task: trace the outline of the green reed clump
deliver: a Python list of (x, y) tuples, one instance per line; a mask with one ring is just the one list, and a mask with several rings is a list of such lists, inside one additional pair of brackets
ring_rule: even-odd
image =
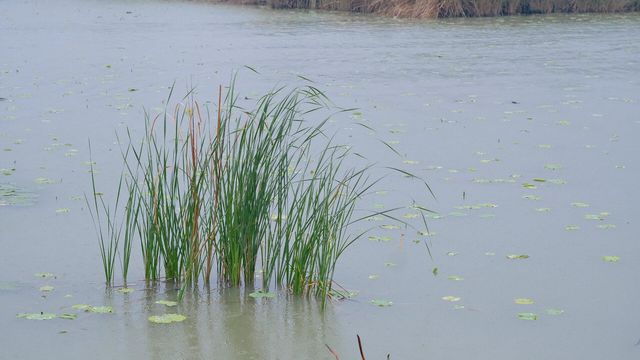
[[(263, 289), (274, 284), (285, 287), (298, 294), (312, 294), (326, 297), (332, 287), (335, 268), (341, 255), (360, 235), (350, 235), (350, 226), (354, 223), (353, 214), (358, 200), (375, 183), (367, 176), (369, 168), (348, 168), (349, 148), (335, 144), (325, 133), (326, 119), (314, 125), (303, 119), (330, 106), (325, 94), (312, 86), (287, 92), (284, 88), (272, 91), (259, 99), (252, 111), (241, 108), (232, 85), (223, 97), (220, 89), (217, 108), (203, 111), (190, 92), (173, 110), (153, 118), (147, 114), (143, 138), (139, 140), (128, 130), (123, 151), (124, 170), (119, 181), (115, 211), (110, 211), (96, 191), (92, 172), (93, 203), (87, 201), (96, 224), (107, 283), (112, 284), (116, 252), (120, 252), (124, 282), (127, 280), (134, 238), (138, 240), (146, 280), (163, 279), (194, 285), (201, 280), (208, 284), (214, 271), (219, 282), (230, 285), (252, 284), (257, 274), (261, 273)], [(123, 197), (127, 201), (122, 211), (117, 207)], [(106, 220), (107, 228), (104, 235), (101, 225)]]

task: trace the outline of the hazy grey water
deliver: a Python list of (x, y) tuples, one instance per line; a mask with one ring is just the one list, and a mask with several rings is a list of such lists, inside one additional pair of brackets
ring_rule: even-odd
[[(634, 359), (640, 355), (640, 317), (638, 313), (640, 254), (636, 213), (639, 167), (640, 19), (639, 15), (595, 15), (413, 21), (321, 13), (285, 12), (194, 3), (151, 1), (127, 2), (65, 0), (61, 1), (0, 1), (0, 99), (0, 146), (0, 169), (9, 169), (0, 181), (38, 194), (35, 206), (0, 206), (0, 348), (7, 359), (68, 358), (154, 358), (331, 359), (325, 342), (346, 358), (358, 358), (355, 334), (363, 336), (367, 358), (418, 359), (604, 359)], [(362, 208), (408, 206), (413, 199), (443, 215), (429, 223), (433, 236), (423, 238), (410, 229), (372, 231), (371, 235), (392, 237), (390, 242), (359, 241), (345, 256), (335, 279), (345, 287), (361, 291), (353, 301), (333, 304), (322, 313), (312, 301), (281, 296), (273, 301), (254, 301), (232, 290), (206, 292), (188, 299), (175, 310), (188, 316), (184, 323), (166, 326), (151, 325), (146, 317), (167, 311), (153, 301), (176, 296), (171, 289), (146, 290), (143, 280), (135, 283), (133, 294), (105, 293), (93, 227), (80, 197), (89, 190), (88, 138), (104, 189), (118, 178), (120, 166), (115, 134), (127, 127), (141, 131), (144, 107), (151, 112), (160, 110), (174, 80), (179, 94), (196, 85), (201, 98), (215, 100), (217, 84), (227, 84), (232, 72), (248, 65), (261, 72), (241, 71), (238, 89), (252, 97), (278, 84), (299, 85), (298, 74), (313, 79), (339, 106), (361, 108), (363, 120), (339, 115), (333, 125), (341, 138), (381, 166), (398, 166), (426, 177), (438, 197), (434, 202), (420, 185), (392, 174), (378, 188), (390, 192), (365, 199)], [(71, 304), (114, 305), (115, 315), (81, 314), (77, 320), (30, 321), (14, 318), (20, 312), (73, 312)], [(377, 139), (394, 142), (404, 160), (384, 148)], [(369, 304), (370, 299), (391, 299), (393, 306), (382, 309)], [(538, 321), (518, 320), (519, 312), (536, 312)], [(604, 221), (586, 220), (585, 214), (609, 213)], [(48, 283), (56, 288), (44, 298), (37, 288)], [(53, 272), (58, 278), (46, 280), (32, 276), (38, 272)], [(567, 184), (537, 183), (533, 178), (561, 179)], [(516, 305), (514, 298), (533, 298), (534, 305)], [(360, 121), (378, 130), (371, 134), (353, 123)], [(509, 254), (529, 254), (527, 260), (507, 260)], [(604, 263), (604, 255), (620, 256), (619, 263)], [(434, 260), (427, 255), (422, 239), (430, 241)], [(561, 316), (546, 315), (548, 308), (564, 309)], [(455, 208), (479, 204), (498, 205), (479, 209)], [(449, 295), (462, 298), (454, 304), (440, 299)], [(36, 184), (38, 178), (49, 178), (54, 184)], [(575, 201), (590, 204), (586, 209), (571, 206)], [(133, 279), (142, 278), (141, 268), (135, 267)], [(545, 169), (547, 164), (560, 164), (560, 170)], [(463, 276), (463, 281), (448, 280), (449, 275)], [(523, 188), (523, 183), (536, 184), (536, 189)]]

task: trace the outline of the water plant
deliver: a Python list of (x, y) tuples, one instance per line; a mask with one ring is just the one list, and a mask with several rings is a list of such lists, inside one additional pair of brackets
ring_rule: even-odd
[[(275, 284), (297, 294), (313, 294), (326, 299), (332, 288), (334, 272), (340, 257), (350, 245), (365, 233), (352, 231), (353, 225), (372, 215), (354, 217), (357, 202), (377, 181), (369, 176), (370, 166), (349, 167), (350, 147), (338, 144), (326, 131), (327, 117), (318, 118), (322, 110), (332, 109), (330, 102), (320, 90), (312, 86), (290, 90), (278, 88), (261, 97), (250, 111), (242, 107), (232, 82), (224, 96), (219, 88), (217, 108), (202, 108), (190, 91), (174, 108), (154, 117), (145, 114), (144, 136), (137, 141), (133, 131), (127, 129), (122, 155), (124, 166), (117, 189), (114, 210), (110, 210), (97, 190), (92, 167), (92, 201), (87, 200), (97, 231), (106, 281), (112, 285), (116, 253), (120, 253), (123, 279), (126, 284), (134, 239), (138, 240), (146, 281), (163, 279), (181, 283), (183, 288), (203, 282), (209, 284), (213, 274), (219, 283), (232, 286), (253, 285), (258, 276), (264, 292)], [(375, 214), (389, 217), (388, 211), (381, 210)], [(315, 122), (304, 120), (316, 116)]]

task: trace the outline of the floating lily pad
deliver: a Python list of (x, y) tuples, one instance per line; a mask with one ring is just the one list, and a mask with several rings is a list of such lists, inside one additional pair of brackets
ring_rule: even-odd
[(546, 179), (542, 178), (533, 178), (532, 180), (535, 182), (541, 182), (543, 183), (547, 181)]
[(37, 196), (34, 194), (18, 188), (14, 186), (6, 184), (0, 184), (0, 206), (21, 206), (30, 205), (34, 204)]
[(64, 313), (56, 316), (59, 318), (69, 320), (75, 320), (77, 318), (77, 314)]
[(547, 309), (546, 312), (548, 315), (555, 316), (562, 315), (564, 312), (565, 311), (561, 309), (551, 308), (549, 309)]
[(519, 313), (518, 316), (519, 319), (524, 320), (537, 320), (538, 318), (538, 316), (536, 314), (532, 313)]
[(38, 289), (42, 292), (50, 292), (54, 290), (54, 287), (53, 286), (45, 285), (47, 286), (43, 286)]
[(603, 261), (608, 262), (616, 263), (619, 262), (620, 258), (621, 257), (615, 256), (610, 255), (608, 256), (604, 256), (602, 257)]
[(274, 293), (262, 290), (258, 290), (249, 294), (250, 297), (257, 298), (274, 298), (275, 296), (275, 294)]
[(523, 183), (522, 186), (523, 188), (530, 189), (535, 189), (538, 187), (534, 184), (527, 183)]
[(100, 313), (104, 314), (109, 313), (113, 313), (113, 311), (112, 307), (108, 306), (95, 306), (97, 307), (92, 307), (87, 311), (94, 313)]
[(391, 230), (399, 229), (401, 228), (397, 225), (381, 225), (380, 227), (384, 229)]
[(454, 251), (449, 251), (451, 252), (447, 252), (447, 256), (455, 256), (459, 254), (458, 252)]
[(22, 318), (30, 320), (49, 320), (53, 319), (57, 317), (56, 315), (57, 314), (40, 312), (41, 313), (23, 313), (17, 314), (17, 318)]
[(121, 288), (117, 290), (118, 292), (126, 294), (129, 293), (136, 291), (132, 288), (131, 288), (123, 287), (125, 288)]
[(59, 208), (54, 211), (58, 214), (70, 213), (70, 209), (68, 208)]
[(368, 239), (372, 241), (387, 242), (392, 240), (392, 238), (384, 236), (369, 236)]
[(77, 304), (72, 306), (73, 309), (94, 313), (102, 313), (104, 314), (109, 313), (113, 313), (113, 308), (109, 306), (93, 306), (85, 304)]
[(565, 230), (570, 231), (575, 231), (580, 229), (580, 227), (576, 225), (567, 225), (566, 227), (565, 225)]
[(575, 207), (584, 208), (589, 207), (589, 204), (582, 202), (573, 202), (572, 201), (571, 206)]
[(47, 178), (43, 177), (39, 177), (34, 180), (34, 182), (37, 184), (54, 184), (55, 182), (54, 180)]
[(392, 262), (386, 262), (383, 264), (387, 267), (394, 267), (398, 265)]
[(419, 164), (419, 161), (413, 160), (403, 160), (403, 163), (406, 164), (412, 165)]
[(567, 181), (562, 179), (550, 179), (547, 181), (553, 184), (559, 185), (563, 185), (567, 183)]
[(525, 195), (521, 197), (524, 199), (531, 200), (535, 200), (535, 201), (543, 199), (542, 198), (542, 197), (535, 195)]
[(406, 213), (408, 214), (404, 214), (403, 217), (409, 219), (413, 219), (418, 217), (418, 214), (414, 213)]
[(375, 274), (372, 274), (368, 276), (368, 279), (373, 280), (375, 280), (379, 278), (379, 275)]
[(34, 274), (35, 277), (44, 278), (53, 278), (56, 276), (52, 273), (43, 272), (39, 273)]
[(383, 307), (385, 307), (392, 306), (393, 302), (388, 300), (380, 299), (373, 299), (369, 302), (372, 302), (370, 303), (376, 306)]
[(548, 170), (552, 170), (554, 171), (559, 170), (563, 167), (559, 164), (550, 163), (545, 165), (544, 168)]
[(456, 302), (461, 300), (461, 298), (459, 297), (448, 295), (450, 296), (445, 296), (441, 298), (442, 300), (452, 302)]
[(163, 314), (165, 315), (154, 316), (150, 316), (148, 319), (149, 321), (154, 323), (165, 324), (184, 321), (187, 318), (183, 315), (177, 314)]
[(168, 307), (172, 307), (177, 305), (178, 303), (174, 301), (164, 300), (159, 300), (155, 302), (157, 304), (164, 305)]
[(550, 212), (551, 210), (552, 209), (548, 208), (542, 207), (544, 208), (536, 208), (535, 210), (538, 212)]
[(464, 279), (463, 277), (456, 275), (451, 275), (447, 277), (449, 280), (456, 281), (463, 281)]
[(597, 227), (600, 229), (612, 229), (616, 228), (616, 225), (614, 224), (599, 224)]
[(513, 301), (517, 304), (522, 305), (529, 305), (534, 304), (534, 301), (532, 299), (528, 298), (517, 298)]
[(529, 257), (529, 255), (523, 254), (511, 254), (506, 256), (508, 260), (509, 259), (513, 260), (522, 259), (528, 259)]
[(349, 299), (356, 297), (359, 293), (358, 291), (339, 290), (333, 289), (329, 292), (329, 295), (333, 298), (340, 300)]

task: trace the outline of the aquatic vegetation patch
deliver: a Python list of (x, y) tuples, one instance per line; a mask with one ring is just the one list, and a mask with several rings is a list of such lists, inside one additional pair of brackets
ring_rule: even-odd
[(372, 299), (370, 302), (372, 305), (380, 307), (388, 307), (393, 305), (393, 302), (388, 300), (382, 299)]
[(84, 304), (77, 304), (72, 306), (73, 309), (82, 311), (87, 312), (93, 313), (108, 314), (113, 313), (113, 308), (109, 306), (95, 306)]
[(0, 206), (22, 206), (33, 205), (37, 199), (36, 195), (32, 193), (19, 188), (12, 185), (6, 184), (0, 184)]
[(616, 263), (620, 261), (620, 257), (611, 255), (607, 255), (602, 257), (603, 261), (612, 263)]
[(528, 298), (518, 298), (514, 299), (514, 301), (515, 304), (524, 305), (529, 305), (534, 304), (534, 301), (532, 299)]
[(249, 296), (255, 298), (273, 298), (275, 297), (275, 293), (263, 290), (257, 290), (257, 291), (250, 293)]
[(15, 315), (19, 318), (23, 318), (29, 320), (49, 320), (54, 319), (58, 316), (57, 315), (52, 313), (47, 313), (42, 312), (38, 313), (22, 313)]
[[(92, 192), (85, 198), (96, 229), (106, 283), (112, 285), (118, 256), (126, 285), (133, 243), (139, 242), (145, 279), (151, 281), (163, 279), (177, 281), (184, 289), (201, 281), (209, 285), (212, 274), (216, 275), (219, 283), (230, 286), (250, 285), (259, 277), (265, 292), (273, 285), (284, 286), (295, 294), (312, 294), (326, 298), (333, 286), (333, 277), (338, 260), (347, 248), (367, 232), (349, 232), (354, 224), (380, 215), (406, 225), (404, 221), (391, 216), (383, 207), (363, 217), (353, 217), (359, 199), (378, 181), (369, 177), (370, 166), (347, 167), (352, 154), (350, 146), (335, 143), (325, 128), (329, 116), (318, 123), (310, 124), (303, 118), (333, 108), (324, 94), (312, 86), (289, 91), (281, 88), (260, 97), (252, 109), (241, 106), (232, 84), (223, 99), (220, 87), (217, 108), (206, 110), (189, 94), (176, 107), (153, 118), (147, 115), (143, 139), (136, 139), (130, 130), (121, 140), (124, 168), (115, 193), (115, 204), (109, 206), (97, 188), (93, 162), (90, 158)], [(386, 224), (379, 227), (388, 230), (401, 229), (398, 225)], [(391, 168), (412, 179), (420, 179), (401, 169)], [(370, 240), (387, 241), (391, 239), (379, 237)]]
[(528, 312), (526, 313), (518, 313), (518, 319), (530, 321), (537, 320), (538, 318), (537, 314)]
[(166, 324), (177, 322), (181, 322), (185, 320), (186, 316), (178, 314), (166, 314), (162, 315), (158, 315), (150, 316), (148, 319), (151, 323)]
[(168, 307), (172, 307), (177, 306), (178, 303), (174, 301), (164, 300), (159, 300), (155, 302), (157, 304), (164, 305)]

